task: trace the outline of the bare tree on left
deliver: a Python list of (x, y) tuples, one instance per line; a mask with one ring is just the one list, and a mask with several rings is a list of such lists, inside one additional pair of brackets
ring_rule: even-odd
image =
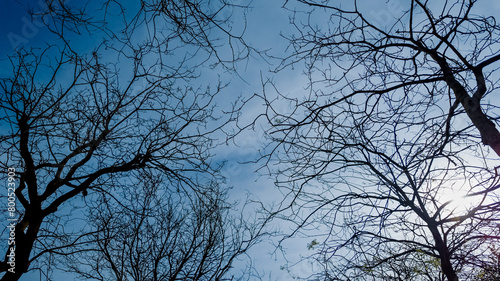
[[(250, 50), (244, 43), (239, 33), (229, 28), (228, 21), (237, 7), (222, 2), (173, 1), (141, 1), (140, 5), (126, 7), (112, 1), (67, 4), (61, 1), (47, 1), (45, 9), (31, 10), (51, 33), (47, 40), (37, 46), (17, 48), (7, 59), (11, 74), (0, 79), (1, 164), (3, 171), (15, 166), (17, 221), (13, 230), (15, 237), (15, 270), (10, 270), (8, 245), (1, 245), (4, 258), (0, 265), (0, 271), (6, 272), (0, 280), (18, 280), (27, 271), (41, 266), (39, 260), (56, 255), (70, 256), (76, 251), (81, 251), (83, 243), (92, 243), (95, 232), (77, 233), (69, 227), (74, 211), (84, 207), (89, 199), (142, 188), (129, 183), (145, 175), (160, 175), (169, 183), (164, 186), (163, 193), (182, 190), (196, 203), (214, 192), (213, 183), (221, 183), (220, 166), (211, 162), (211, 149), (214, 145), (216, 134), (224, 134), (223, 127), (235, 116), (219, 113), (215, 109), (214, 99), (223, 88), (223, 84), (216, 80), (203, 87), (193, 87), (202, 67), (209, 65), (212, 69), (234, 70), (235, 62), (245, 58)], [(240, 255), (248, 244), (234, 243), (242, 246), (234, 252)], [(243, 235), (231, 237), (243, 241), (248, 238)]]

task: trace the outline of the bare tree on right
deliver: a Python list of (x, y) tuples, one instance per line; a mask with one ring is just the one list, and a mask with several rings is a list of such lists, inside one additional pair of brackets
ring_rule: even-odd
[[(497, 97), (500, 36), (500, 26), (478, 6), (481, 1), (408, 1), (399, 3), (401, 10), (388, 10), (381, 19), (373, 11), (388, 4), (369, 1), (286, 1), (285, 7), (292, 11), (291, 21), (297, 32), (288, 36), (292, 53), (284, 59), (279, 70), (303, 64), (310, 81), (303, 99), (290, 98), (280, 92), (281, 100), (269, 100), (267, 92), (261, 96), (267, 106), (265, 115), (270, 125), (268, 132), (271, 141), (264, 157), (266, 166), (276, 177), (276, 182), (286, 195), (280, 206), (270, 211), (273, 217), (295, 223), (296, 227), (290, 235), (310, 235), (309, 229), (315, 226), (324, 239), (314, 244), (315, 254), (310, 256), (323, 270), (313, 276), (322, 280), (472, 280), (495, 275), (497, 268), (491, 261), (491, 247), (499, 241), (499, 181), (497, 161), (500, 150), (500, 134), (498, 130), (499, 105)], [(292, 109), (288, 113), (278, 111), (284, 99)]]

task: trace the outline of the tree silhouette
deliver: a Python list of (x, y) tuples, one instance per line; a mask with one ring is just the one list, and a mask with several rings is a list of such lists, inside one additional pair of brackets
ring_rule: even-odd
[(85, 244), (79, 249), (77, 254), (72, 255), (67, 267), (69, 271), (76, 272), (85, 280), (236, 280), (235, 276), (225, 278), (234, 260), (246, 252), (248, 248), (258, 240), (254, 235), (258, 235), (258, 228), (253, 228), (241, 217), (236, 217), (229, 212), (233, 209), (227, 202), (225, 191), (216, 186), (211, 186), (210, 191), (196, 197), (181, 190), (165, 193), (161, 179), (146, 179), (134, 184), (144, 187), (136, 190), (127, 189), (120, 195), (111, 196), (99, 194), (88, 202), (93, 204), (89, 210), (90, 222), (96, 230), (92, 235), (93, 243)]
[[(212, 274), (220, 279), (236, 256), (243, 253), (256, 237), (242, 244), (249, 237), (224, 235), (220, 226), (227, 226), (224, 197), (218, 196), (225, 188), (213, 189), (223, 182), (218, 164), (211, 162), (211, 150), (216, 144), (214, 138), (234, 116), (215, 111), (214, 99), (224, 86), (218, 81), (206, 87), (194, 87), (201, 69), (208, 64), (213, 69), (235, 70), (235, 62), (247, 57), (249, 50), (238, 32), (229, 27), (228, 22), (235, 7), (224, 2), (192, 1), (142, 1), (135, 6), (125, 7), (114, 1), (66, 4), (62, 1), (46, 1), (46, 7), (30, 11), (50, 33), (40, 46), (18, 48), (9, 58), (11, 74), (1, 79), (1, 165), (5, 171), (15, 168), (17, 221), (13, 230), (15, 237), (15, 266), (8, 263), (11, 250), (4, 244), (5, 258), (0, 267), (4, 274), (1, 280), (18, 280), (25, 272), (51, 262), (56, 255), (71, 255), (98, 243), (104, 253), (112, 252), (107, 243), (130, 242), (100, 236), (115, 230), (96, 225), (94, 229), (81, 228), (89, 232), (79, 233), (79, 225), (69, 227), (74, 220), (82, 219), (78, 213), (91, 203), (86, 199), (103, 200), (116, 193), (148, 192), (145, 186), (126, 184), (146, 175), (161, 175), (167, 183), (155, 188), (165, 193), (182, 191), (193, 200), (182, 212), (192, 209), (197, 212), (195, 217), (187, 216), (192, 220), (208, 220), (202, 224), (164, 230), (180, 233), (186, 229), (197, 236), (193, 243), (211, 243), (195, 249), (205, 249), (203, 258), (217, 260), (210, 270), (200, 265), (198, 275)], [(131, 228), (153, 227), (148, 219), (144, 224), (129, 223)], [(180, 221), (185, 213), (181, 214), (164, 223)], [(107, 265), (117, 263), (114, 256), (106, 259)], [(222, 255), (219, 248), (235, 245)], [(114, 219), (116, 214), (110, 213), (102, 219)], [(124, 217), (113, 225), (130, 222)], [(120, 266), (133, 266), (128, 259)], [(164, 207), (157, 204), (142, 211), (149, 212), (152, 207)], [(220, 201), (207, 203), (210, 198)], [(164, 216), (163, 210), (155, 210)]]
[[(479, 15), (473, 11), (477, 1), (408, 1), (402, 9), (385, 11), (383, 21), (372, 15), (379, 15), (376, 4), (360, 1), (342, 2), (301, 0), (284, 4), (293, 12), (291, 19), (296, 31), (295, 35), (289, 35), (291, 54), (283, 60), (280, 70), (303, 62), (310, 81), (305, 99), (288, 98), (283, 92), (278, 100), (270, 100), (265, 92), (261, 97), (267, 106), (265, 117), (269, 120), (271, 141), (263, 158), (287, 196), (276, 209), (270, 210), (272, 217), (284, 219), (297, 225), (294, 232), (288, 235), (311, 234), (305, 231), (313, 226), (321, 230), (324, 238), (311, 258), (325, 270), (316, 277), (327, 280), (445, 280), (455, 280), (483, 264), (483, 253), (490, 244), (498, 242), (498, 176), (495, 163), (481, 143), (488, 146), (500, 156), (499, 135), (496, 125), (498, 118), (498, 105), (492, 95), (498, 86), (497, 68), (500, 28), (493, 17)], [(277, 111), (283, 102), (289, 102), (290, 112)]]

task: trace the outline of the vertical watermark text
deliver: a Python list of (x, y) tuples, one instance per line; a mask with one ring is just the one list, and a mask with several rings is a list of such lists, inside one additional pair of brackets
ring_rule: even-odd
[(15, 228), (18, 219), (16, 213), (16, 197), (15, 193), (16, 185), (16, 171), (14, 167), (8, 168), (7, 189), (7, 206), (8, 216), (7, 216), (9, 233), (8, 244), (8, 262), (7, 262), (9, 266), (8, 271), (15, 274)]

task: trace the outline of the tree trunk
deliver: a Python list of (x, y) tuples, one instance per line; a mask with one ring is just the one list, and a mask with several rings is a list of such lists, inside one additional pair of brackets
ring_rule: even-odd
[(427, 51), (440, 66), (444, 76), (444, 80), (451, 89), (455, 95), (456, 99), (460, 102), (468, 116), (481, 135), (482, 143), (492, 148), (499, 157), (500, 155), (500, 133), (494, 124), (482, 110), (480, 104), (481, 98), (486, 91), (486, 87), (484, 84), (484, 78), (480, 70), (476, 69), (474, 72), (476, 76), (478, 87), (477, 92), (471, 97), (467, 92), (466, 88), (455, 79), (453, 72), (444, 58), (440, 57), (436, 51), (431, 51)]
[(43, 219), (40, 215), (36, 215), (28, 220), (29, 224), (27, 228), (25, 233), (21, 222), (16, 225), (15, 230), (15, 266), (14, 268), (8, 263), (9, 259), (8, 255), (10, 250), (6, 253), (6, 260), (2, 263), (1, 267), (2, 271), (6, 271), (6, 273), (0, 280), (1, 281), (15, 281), (19, 280), (24, 273), (28, 271), (29, 267), (30, 255), (34, 244), (38, 235), (39, 229)]
[(458, 281), (458, 277), (454, 268), (451, 262), (451, 255), (447, 246), (443, 240), (441, 236), (437, 227), (431, 224), (429, 228), (433, 236), (435, 243), (435, 247), (438, 252), (440, 257), (440, 261), (441, 269), (444, 274), (449, 281)]

